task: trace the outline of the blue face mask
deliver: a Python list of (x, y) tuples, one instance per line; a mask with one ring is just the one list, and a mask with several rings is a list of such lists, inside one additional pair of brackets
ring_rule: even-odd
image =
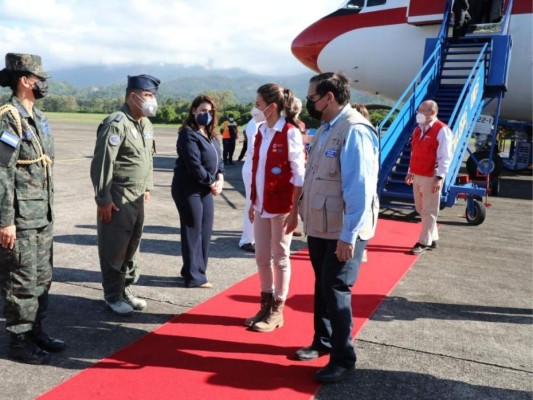
[(200, 112), (196, 117), (196, 121), (198, 125), (203, 126), (207, 126), (211, 123), (212, 119), (212, 115), (208, 112)]

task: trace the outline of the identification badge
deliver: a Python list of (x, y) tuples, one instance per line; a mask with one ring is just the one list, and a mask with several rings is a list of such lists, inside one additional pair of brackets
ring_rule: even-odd
[(330, 158), (335, 158), (337, 155), (337, 149), (326, 149), (324, 153), (324, 156)]
[(273, 167), (271, 170), (272, 173), (276, 175), (281, 173), (281, 171), (282, 171), (280, 167)]
[(120, 136), (118, 134), (114, 134), (110, 136), (108, 140), (110, 145), (115, 146), (120, 144)]

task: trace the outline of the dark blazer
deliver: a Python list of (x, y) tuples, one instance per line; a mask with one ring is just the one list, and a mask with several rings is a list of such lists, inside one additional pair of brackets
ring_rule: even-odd
[(200, 131), (195, 131), (190, 127), (186, 125), (179, 133), (176, 147), (178, 156), (174, 170), (174, 183), (181, 185), (185, 185), (191, 190), (204, 192), (210, 190), (209, 186), (217, 179), (217, 173), (224, 173), (224, 165), (221, 156), (220, 143), (214, 138), (208, 139)]

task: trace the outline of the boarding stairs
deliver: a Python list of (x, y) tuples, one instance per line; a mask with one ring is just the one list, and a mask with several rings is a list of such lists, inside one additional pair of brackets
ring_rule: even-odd
[[(426, 40), (424, 64), (404, 93), (379, 126), (381, 167), (378, 184), (378, 191), (382, 208), (395, 210), (400, 209), (413, 209), (414, 203), (412, 187), (405, 184), (405, 178), (409, 169), (411, 135), (416, 125), (415, 117), (420, 103), (427, 99), (434, 99), (439, 106), (438, 118), (450, 126), (453, 133), (454, 148), (453, 159), (448, 173), (443, 183), (441, 202), (442, 207), (454, 205), (458, 198), (465, 198), (467, 202), (467, 222), (474, 224), (482, 223), (485, 217), (485, 209), (481, 199), (488, 192), (486, 187), (479, 187), (470, 182), (459, 182), (458, 176), (465, 154), (470, 153), (469, 144), (477, 121), (485, 106), (493, 101), (497, 101), (495, 124), (495, 130), (501, 101), (505, 93), (507, 74), (510, 57), (511, 41), (503, 26), (496, 34), (468, 36), (456, 39), (448, 37), (448, 27), (451, 2), (448, 2), (444, 17), (444, 22), (438, 37)], [(490, 166), (480, 166), (478, 170), (490, 173)], [(505, 18), (510, 17), (510, 8)], [(491, 148), (491, 156), (493, 151), (494, 143)]]

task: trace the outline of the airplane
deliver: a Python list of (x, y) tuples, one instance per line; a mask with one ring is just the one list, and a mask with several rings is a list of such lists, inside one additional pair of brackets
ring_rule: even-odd
[[(353, 81), (353, 88), (396, 99), (401, 95), (422, 65), (426, 38), (436, 37), (441, 26), (447, 0), (346, 0), (340, 8), (309, 26), (293, 40), (291, 48), (293, 55), (305, 65), (315, 72), (342, 71)], [(533, 55), (531, 42), (533, 2), (529, 0), (515, 0), (513, 5), (510, 29), (513, 45), (508, 83), (508, 90), (502, 103), (501, 118), (532, 122)]]

